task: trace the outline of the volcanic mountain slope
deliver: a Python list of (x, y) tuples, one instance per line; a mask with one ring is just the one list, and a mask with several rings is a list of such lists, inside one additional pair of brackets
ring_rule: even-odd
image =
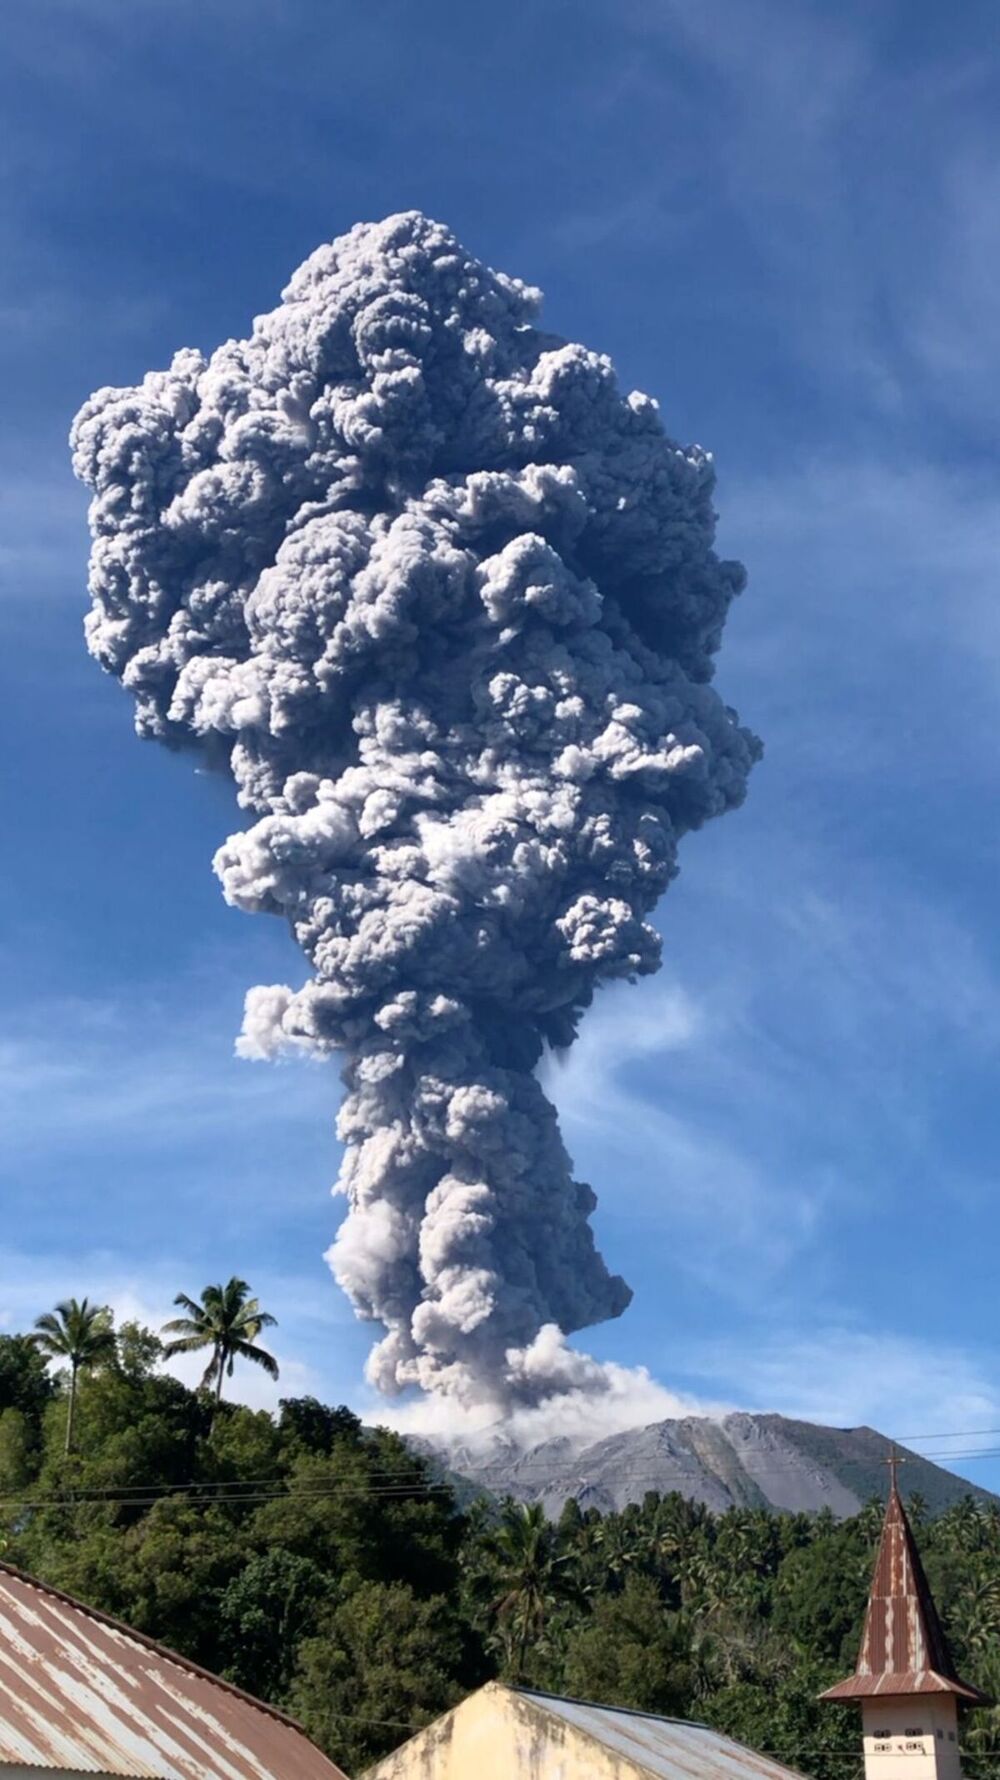
[[(616, 1434), (583, 1447), (558, 1437), (523, 1452), (499, 1430), (474, 1444), (452, 1443), (444, 1456), (449, 1472), (494, 1495), (541, 1502), (553, 1517), (571, 1496), (583, 1506), (610, 1511), (642, 1500), (647, 1491), (678, 1492), (719, 1512), (735, 1505), (764, 1506), (790, 1511), (819, 1511), (828, 1507), (838, 1518), (854, 1514), (870, 1497), (887, 1494), (889, 1438), (868, 1427), (837, 1429), (769, 1414), (735, 1413), (718, 1420), (698, 1417), (668, 1420)], [(903, 1447), (900, 1483), (905, 1495), (919, 1491), (933, 1515), (967, 1494), (986, 1501), (997, 1498)]]

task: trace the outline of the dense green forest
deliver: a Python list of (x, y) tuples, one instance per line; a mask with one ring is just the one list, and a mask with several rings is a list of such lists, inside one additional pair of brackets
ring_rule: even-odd
[[(70, 1371), (57, 1372), (32, 1336), (0, 1336), (0, 1538), (5, 1559), (109, 1612), (290, 1711), (351, 1774), (491, 1676), (709, 1722), (823, 1780), (854, 1780), (861, 1767), (856, 1709), (816, 1705), (816, 1693), (852, 1668), (882, 1510), (875, 1502), (850, 1521), (747, 1509), (714, 1516), (672, 1494), (604, 1517), (568, 1504), (557, 1527), (515, 1504), (465, 1504), (392, 1433), (364, 1428), (351, 1413), (308, 1398), (283, 1401), (277, 1417), (216, 1401), (220, 1388), (191, 1391), (160, 1370), (161, 1341), (148, 1330), (125, 1324), (109, 1341), (91, 1328), (96, 1344), (80, 1369), (71, 1443), (67, 1441)], [(931, 1522), (915, 1498), (909, 1509), (959, 1665), (970, 1679), (1000, 1696), (1000, 1509), (967, 1499)], [(1000, 1780), (1000, 1712), (984, 1709), (965, 1720), (966, 1773)]]

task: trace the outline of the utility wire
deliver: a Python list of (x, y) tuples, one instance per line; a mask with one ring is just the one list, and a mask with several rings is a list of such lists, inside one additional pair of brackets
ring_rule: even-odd
[[(82, 1493), (106, 1499), (127, 1497), (130, 1493), (149, 1494), (152, 1490), (167, 1492), (191, 1489), (222, 1492), (243, 1492), (259, 1489), (288, 1488), (295, 1482), (286, 1473), (259, 1478), (189, 1478), (160, 1484), (112, 1485), (105, 1490), (101, 1485), (82, 1485)], [(416, 1464), (394, 1468), (377, 1468), (367, 1472), (363, 1480), (353, 1484), (350, 1478), (330, 1480), (330, 1487), (367, 1493), (384, 1488), (412, 1487), (419, 1489), (447, 1490), (454, 1487), (448, 1478), (423, 1475)], [(745, 1477), (751, 1482), (757, 1478), (790, 1474), (801, 1475), (804, 1466), (788, 1461), (746, 1470)], [(637, 1479), (662, 1476), (662, 1470), (656, 1465), (617, 1467), (615, 1477)], [(518, 1465), (516, 1481), (552, 1481), (551, 1465), (541, 1465), (534, 1471), (523, 1463)], [(951, 1459), (967, 1462), (977, 1459), (1000, 1458), (1000, 1447), (943, 1455)], [(459, 1483), (488, 1485), (489, 1466), (479, 1475), (450, 1472)], [(584, 1464), (576, 1470), (570, 1465), (565, 1474), (584, 1484), (589, 1481), (588, 1468)]]
[[(354, 1496), (379, 1499), (398, 1499), (450, 1493), (454, 1486), (448, 1479), (422, 1475), (417, 1459), (410, 1464), (372, 1469), (362, 1481), (331, 1479), (311, 1487), (308, 1482), (296, 1486), (295, 1479), (280, 1475), (249, 1479), (189, 1479), (169, 1482), (111, 1486), (85, 1485), (68, 1496), (0, 1496), (0, 1508), (53, 1508), (119, 1504), (146, 1508), (163, 1501), (179, 1500), (191, 1506), (253, 1504), (281, 1500), (292, 1502)], [(912, 1455), (932, 1463), (944, 1459), (954, 1463), (1000, 1458), (1000, 1447)], [(803, 1466), (787, 1461), (746, 1470), (746, 1480), (752, 1483), (758, 1479), (802, 1473)], [(553, 1475), (550, 1465), (519, 1464), (516, 1483), (549, 1483)], [(615, 1480), (662, 1480), (662, 1470), (653, 1466), (619, 1466)], [(956, 1439), (1000, 1431), (983, 1429), (899, 1437), (904, 1439)], [(592, 1482), (585, 1464), (577, 1470), (570, 1466), (566, 1482), (587, 1489)], [(478, 1477), (452, 1473), (458, 1482), (489, 1489), (489, 1464)]]
[[(0, 1511), (38, 1511), (118, 1506), (125, 1508), (147, 1509), (167, 1504), (198, 1508), (256, 1506), (280, 1502), (290, 1506), (340, 1499), (358, 1499), (391, 1502), (428, 1499), (452, 1494), (451, 1484), (427, 1481), (393, 1485), (346, 1487), (336, 1484), (303, 1489), (285, 1486), (267, 1490), (221, 1490), (212, 1486), (131, 1486), (126, 1490), (107, 1489), (96, 1493), (86, 1487), (64, 1496), (0, 1496)], [(619, 1478), (641, 1479), (643, 1473), (619, 1472)], [(577, 1488), (589, 1487), (585, 1477), (577, 1480)], [(748, 1507), (752, 1504), (732, 1503), (731, 1507)]]
[[(255, 1480), (225, 1480), (193, 1479), (157, 1484), (152, 1483), (117, 1486), (82, 1485), (68, 1496), (0, 1496), (0, 1507), (47, 1507), (118, 1504), (145, 1507), (164, 1501), (234, 1505), (276, 1500), (298, 1501), (334, 1497), (397, 1498), (452, 1493), (454, 1486), (446, 1479), (425, 1478), (412, 1473), (373, 1473), (374, 1482), (332, 1479), (314, 1484), (296, 1485), (295, 1479), (279, 1476)], [(662, 1479), (662, 1472), (654, 1468), (620, 1467), (615, 1480), (640, 1481)], [(747, 1482), (771, 1476), (801, 1475), (801, 1466), (786, 1464), (746, 1472)], [(516, 1482), (550, 1482), (551, 1469), (541, 1472), (533, 1479), (521, 1469)], [(582, 1471), (566, 1478), (567, 1483), (582, 1488), (590, 1487), (591, 1479)], [(460, 1480), (489, 1489), (487, 1478)], [(1000, 1457), (1000, 1451), (970, 1455), (965, 1457)]]
[(926, 1440), (995, 1436), (1000, 1435), (1000, 1428), (978, 1428), (962, 1430), (895, 1436), (896, 1442), (903, 1443)]

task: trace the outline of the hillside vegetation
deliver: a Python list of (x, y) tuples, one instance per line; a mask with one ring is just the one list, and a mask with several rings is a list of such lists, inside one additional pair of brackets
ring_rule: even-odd
[[(4, 1558), (137, 1627), (293, 1713), (351, 1774), (489, 1677), (710, 1722), (822, 1780), (851, 1780), (860, 1770), (859, 1723), (852, 1709), (817, 1706), (816, 1693), (852, 1668), (882, 1508), (875, 1501), (847, 1521), (747, 1506), (716, 1515), (671, 1493), (604, 1515), (569, 1502), (554, 1525), (538, 1506), (477, 1500), (460, 1511), (450, 1487), (393, 1433), (364, 1428), (351, 1413), (308, 1398), (284, 1401), (276, 1417), (227, 1404), (162, 1374), (157, 1336), (128, 1324), (78, 1379), (73, 1448), (66, 1450), (68, 1390), (27, 1335), (0, 1336), (0, 1530)], [(1000, 1694), (1000, 1507), (968, 1497), (931, 1521), (918, 1498), (909, 1507), (960, 1668), (988, 1691)], [(978, 1780), (995, 1780), (1000, 1752), (1000, 1713), (972, 1713), (965, 1724), (966, 1770)]]

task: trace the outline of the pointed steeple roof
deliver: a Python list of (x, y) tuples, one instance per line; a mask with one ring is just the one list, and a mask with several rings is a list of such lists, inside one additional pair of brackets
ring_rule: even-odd
[(919, 1694), (946, 1693), (973, 1704), (988, 1703), (978, 1689), (958, 1679), (898, 1489), (893, 1464), (892, 1479), (855, 1674), (826, 1691), (819, 1697), (832, 1701)]

